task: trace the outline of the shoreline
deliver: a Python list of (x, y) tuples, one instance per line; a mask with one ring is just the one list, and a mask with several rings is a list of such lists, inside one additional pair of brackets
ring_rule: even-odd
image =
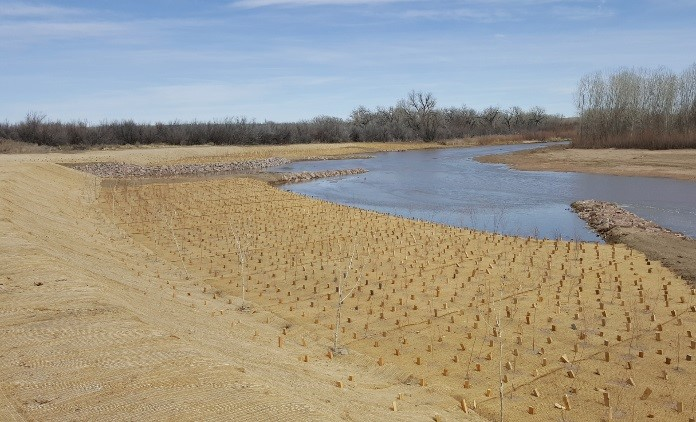
[[(109, 186), (120, 180), (141, 184), (163, 182), (183, 182), (209, 178), (250, 177), (276, 185), (312, 180), (321, 178), (364, 173), (365, 169), (332, 170), (321, 172), (277, 173), (266, 171), (270, 168), (301, 161), (324, 161), (373, 158), (375, 153), (435, 149), (470, 148), (491, 145), (511, 145), (550, 142), (556, 141), (527, 140), (510, 142), (504, 138), (477, 137), (465, 139), (456, 139), (445, 142), (392, 142), (370, 143), (276, 145), (262, 146), (174, 146), (166, 145), (159, 149), (152, 146), (145, 146), (132, 149), (122, 148), (64, 152), (13, 154), (0, 154), (0, 161), (17, 162), (51, 162), (101, 178), (104, 185)], [(169, 159), (173, 153), (197, 152), (186, 158)], [(143, 153), (138, 160), (133, 160), (128, 152), (133, 150)], [(203, 148), (208, 154), (197, 153)], [(47, 160), (53, 156), (56, 160)]]
[(672, 150), (604, 149), (578, 149), (562, 146), (550, 146), (550, 147), (504, 154), (491, 155), (476, 157), (475, 160), (482, 163), (505, 164), (514, 169), (524, 171), (542, 171), (573, 172), (625, 176), (652, 177), (670, 178), (677, 180), (696, 181), (696, 149)]
[(692, 285), (696, 285), (696, 241), (683, 234), (663, 228), (624, 209), (614, 203), (592, 200), (574, 201), (570, 207), (594, 230), (609, 244), (622, 243), (645, 254), (650, 260), (657, 260)]

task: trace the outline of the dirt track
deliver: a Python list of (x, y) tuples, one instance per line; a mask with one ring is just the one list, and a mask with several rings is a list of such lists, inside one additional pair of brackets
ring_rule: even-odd
[[(488, 419), (496, 418), (499, 363), (504, 369), (506, 420), (597, 420), (609, 413), (602, 403), (605, 391), (615, 416), (664, 419), (693, 415), (691, 384), (695, 371), (689, 335), (696, 329), (695, 292), (659, 264), (623, 247), (509, 238), (388, 217), (295, 196), (258, 181), (237, 178), (178, 183), (114, 184), (102, 189), (99, 179), (53, 162), (119, 161), (154, 165), (284, 156), (288, 158), (345, 152), (365, 153), (380, 147), (338, 146), (307, 146), (302, 149), (193, 148), (0, 157), (0, 420), (83, 420), (118, 419), (161, 420), (429, 420), (476, 420), (476, 414), (462, 412), (462, 399)], [(335, 281), (348, 267), (351, 279), (342, 320), (342, 342), (351, 354), (328, 358), (335, 319)], [(238, 312), (241, 274), (246, 276), (251, 312)], [(233, 238), (248, 239), (248, 267), (241, 267)], [(502, 315), (505, 331), (495, 333), (495, 315)], [(645, 400), (638, 400), (648, 386), (654, 393)], [(355, 249), (355, 267), (347, 265)]]

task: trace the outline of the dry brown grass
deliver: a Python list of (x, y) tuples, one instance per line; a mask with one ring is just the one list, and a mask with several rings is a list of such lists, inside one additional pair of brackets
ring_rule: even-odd
[(51, 151), (50, 147), (42, 146), (35, 144), (0, 138), (0, 154), (15, 154), (38, 153), (43, 153)]
[(562, 131), (540, 131), (532, 133), (527, 133), (504, 135), (492, 135), (476, 136), (468, 138), (454, 139), (439, 142), (442, 144), (450, 146), (475, 146), (498, 145), (502, 145), (529, 142), (540, 142), (545, 141), (549, 142), (556, 141), (565, 141), (571, 139), (575, 134), (575, 130), (566, 130)]

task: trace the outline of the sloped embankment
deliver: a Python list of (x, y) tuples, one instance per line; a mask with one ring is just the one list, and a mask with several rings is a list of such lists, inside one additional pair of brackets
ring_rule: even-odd
[[(110, 202), (102, 213), (100, 195), (107, 194), (96, 177), (50, 163), (14, 163), (0, 156), (0, 363), (0, 421), (41, 420), (117, 420), (125, 417), (140, 420), (282, 420), (315, 421), (356, 419), (358, 414), (366, 420), (424, 420), (438, 413), (446, 419), (480, 420), (474, 415), (464, 415), (452, 397), (417, 386), (404, 386), (393, 375), (375, 370), (359, 352), (331, 361), (326, 355), (327, 348), (296, 326), (289, 335), (307, 336), (306, 345), (284, 338), (289, 322), (258, 306), (250, 312), (238, 312), (237, 297), (216, 292), (200, 278), (189, 278), (177, 261), (159, 257), (111, 221), (109, 214), (124, 204)], [(388, 407), (403, 392), (398, 413)]]

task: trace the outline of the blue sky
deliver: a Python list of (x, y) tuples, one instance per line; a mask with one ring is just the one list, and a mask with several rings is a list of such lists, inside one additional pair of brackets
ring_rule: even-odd
[(141, 122), (207, 120), (238, 116), (263, 120), (290, 121), (328, 115), (346, 118), (355, 107), (392, 106), (412, 89), (433, 92), (441, 107), (457, 106), (544, 107), (548, 112), (575, 115), (572, 98), (578, 79), (588, 72), (622, 67), (654, 67), (663, 65), (678, 73), (696, 61), (696, 0), (283, 0), (243, 0), (211, 1), (175, 0), (0, 1), (0, 121), (21, 121), (29, 110), (45, 113), (50, 119), (99, 121), (129, 119)]

